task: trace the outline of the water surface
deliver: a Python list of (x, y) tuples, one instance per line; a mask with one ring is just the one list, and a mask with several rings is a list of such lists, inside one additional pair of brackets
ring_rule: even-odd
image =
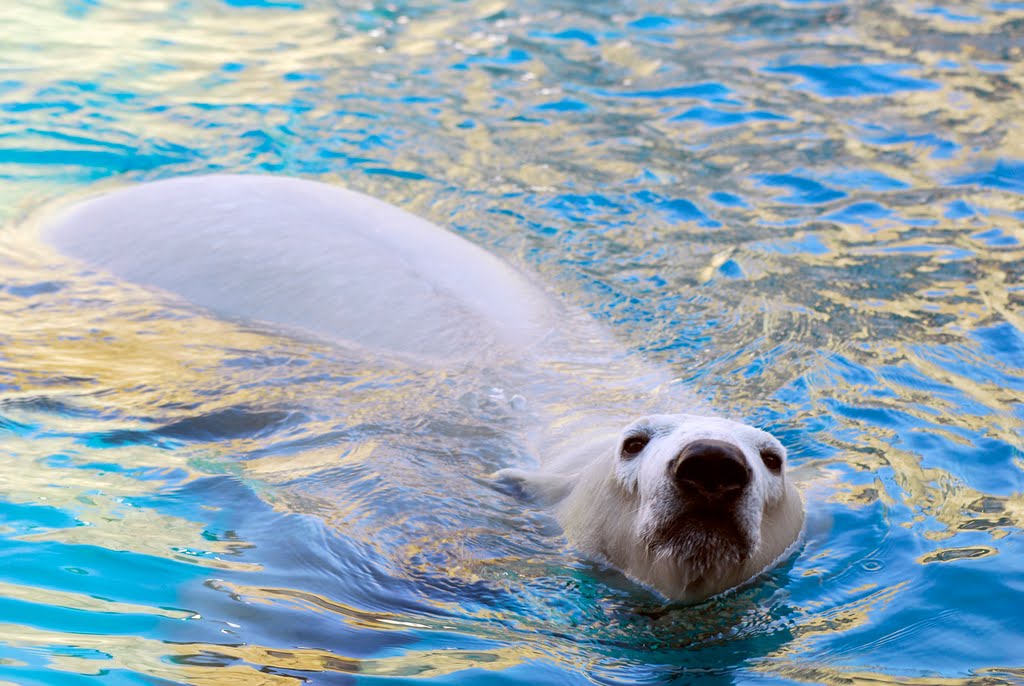
[[(0, 210), (3, 220), (0, 340), (0, 682), (19, 684), (293, 684), (408, 683), (651, 684), (788, 683), (1012, 684), (1024, 682), (1024, 455), (1024, 319), (1021, 315), (1024, 229), (1024, 3), (604, 2), (469, 0), (449, 3), (274, 0), (29, 0), (0, 6)], [(548, 517), (487, 485), (490, 470), (531, 460), (515, 388), (488, 369), (427, 371), (206, 316), (185, 305), (32, 249), (30, 221), (43, 207), (123, 183), (212, 171), (281, 173), (345, 184), (443, 224), (536, 275), (547, 290), (608, 326), (624, 352), (658, 364), (718, 411), (768, 427), (788, 442), (816, 521), (800, 553), (755, 586), (696, 607), (667, 605), (614, 573), (576, 558)]]

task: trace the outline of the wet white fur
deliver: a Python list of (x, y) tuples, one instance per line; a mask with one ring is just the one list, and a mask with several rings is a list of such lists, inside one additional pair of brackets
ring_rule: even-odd
[[(518, 364), (535, 353), (537, 340), (560, 341), (558, 331), (579, 324), (520, 273), (474, 245), (430, 223), (373, 198), (325, 184), (279, 177), (218, 175), (167, 180), (125, 188), (81, 202), (43, 221), (42, 237), (61, 252), (130, 280), (170, 291), (225, 317), (262, 321), (327, 338), (354, 342), (370, 350), (424, 356), (436, 361), (493, 359), (499, 352)], [(598, 408), (592, 382), (607, 383), (602, 398), (625, 398), (618, 384), (646, 402), (647, 391), (637, 392), (634, 370), (611, 375), (601, 356), (596, 354), (589, 387), (573, 386), (574, 367), (554, 381), (538, 382), (537, 387), (564, 404), (587, 410), (582, 423), (549, 421), (541, 458), (543, 471), (504, 470), (503, 477), (520, 481), (529, 490), (554, 506), (570, 540), (586, 553), (604, 558), (631, 576), (673, 598), (696, 600), (746, 581), (776, 560), (797, 538), (803, 518), (801, 499), (787, 479), (770, 474), (758, 460), (758, 446), (776, 439), (749, 426), (721, 419), (681, 415), (657, 415), (638, 420), (649, 425), (655, 436), (642, 455), (626, 464), (617, 458), (618, 444), (637, 403)], [(742, 503), (742, 526), (756, 544), (752, 556), (739, 561), (698, 533), (676, 544), (679, 550), (651, 550), (645, 541), (652, 526), (677, 514), (665, 475), (667, 462), (695, 437), (721, 439), (739, 446), (754, 472), (753, 484)], [(599, 338), (589, 332), (577, 337), (589, 355)], [(532, 360), (550, 372), (561, 365)], [(687, 401), (672, 402), (673, 409), (690, 409)]]
[(523, 349), (550, 330), (556, 317), (546, 296), (515, 269), (475, 245), (416, 216), (369, 196), (322, 183), (283, 177), (234, 175), (214, 175), (171, 179), (122, 188), (73, 205), (42, 221), (43, 239), (62, 252), (128, 280), (170, 291), (223, 317), (262, 321), (327, 338), (357, 343), (373, 349), (441, 358), (468, 358), (496, 347)]
[[(798, 491), (787, 477), (784, 462), (781, 474), (773, 474), (760, 459), (760, 448), (770, 446), (785, 458), (785, 448), (769, 433), (726, 419), (685, 414), (644, 416), (623, 429), (619, 436), (605, 437), (563, 452), (534, 472), (515, 469), (502, 470), (497, 476), (517, 483), (530, 494), (554, 507), (558, 518), (573, 543), (590, 554), (602, 558), (631, 577), (674, 599), (696, 601), (737, 586), (775, 564), (798, 539), (803, 525), (803, 505)], [(670, 547), (651, 547), (656, 529), (670, 519), (687, 515), (669, 478), (669, 465), (686, 445), (699, 439), (713, 439), (737, 445), (751, 469), (752, 481), (737, 505), (737, 523), (752, 545), (752, 554), (740, 559), (715, 538), (699, 530)], [(652, 438), (640, 454), (628, 460), (620, 457), (621, 440), (640, 429)]]

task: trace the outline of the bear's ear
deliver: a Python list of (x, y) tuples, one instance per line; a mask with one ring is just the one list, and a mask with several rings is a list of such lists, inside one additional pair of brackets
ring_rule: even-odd
[(538, 471), (529, 471), (516, 468), (507, 468), (496, 472), (491, 476), (499, 484), (507, 487), (517, 495), (537, 501), (546, 506), (551, 506), (563, 500), (573, 488), (574, 481), (571, 476), (560, 474), (555, 474)]

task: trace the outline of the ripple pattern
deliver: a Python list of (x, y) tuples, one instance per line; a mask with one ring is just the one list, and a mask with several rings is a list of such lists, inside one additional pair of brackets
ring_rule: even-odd
[[(0, 471), (0, 682), (23, 684), (343, 684), (371, 682), (622, 684), (784, 683), (1021, 684), (1024, 497), (1024, 136), (1024, 4), (983, 0), (902, 3), (505, 0), (354, 2), (347, 0), (27, 0), (0, 5), (0, 219)], [(483, 369), (471, 376), (419, 370), (204, 317), (183, 305), (37, 253), (26, 222), (40, 207), (125, 182), (212, 171), (283, 173), (342, 183), (439, 222), (538, 275), (553, 292), (607, 324), (626, 350), (657, 360), (719, 410), (768, 426), (788, 443), (816, 516), (802, 552), (762, 583), (695, 608), (668, 606), (608, 570), (576, 560), (549, 518), (488, 487), (486, 473), (529, 456), (517, 412)]]

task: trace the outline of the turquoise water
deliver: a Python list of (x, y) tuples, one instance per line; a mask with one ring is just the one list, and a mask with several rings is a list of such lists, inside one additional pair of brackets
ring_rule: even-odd
[[(336, 684), (367, 683), (551, 684), (1024, 684), (1024, 317), (1024, 134), (1024, 3), (604, 2), (469, 0), (454, 3), (273, 0), (31, 0), (0, 6), (0, 212), (5, 220), (0, 255), (0, 684)], [(787, 442), (814, 517), (805, 547), (757, 585), (695, 607), (667, 605), (610, 571), (575, 558), (548, 517), (487, 486), (486, 473), (528, 459), (515, 413), (486, 379), (413, 370), (203, 316), (185, 305), (32, 250), (30, 222), (42, 206), (131, 181), (222, 170), (300, 175), (348, 185), (443, 224), (539, 276), (549, 291), (607, 324), (624, 348), (666, 367), (718, 410), (767, 426)]]

